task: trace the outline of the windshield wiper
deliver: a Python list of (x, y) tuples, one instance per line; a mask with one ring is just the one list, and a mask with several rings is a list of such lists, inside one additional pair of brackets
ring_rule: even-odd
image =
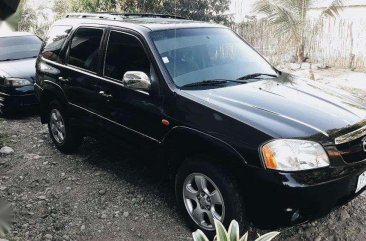
[(224, 84), (230, 81), (227, 80), (219, 79), (216, 80), (205, 80), (197, 82), (195, 82), (183, 85), (182, 87), (189, 87), (202, 86), (206, 86), (217, 85)]
[(14, 58), (16, 59), (10, 58), (1, 60), (0, 61), (9, 61), (22, 60), (19, 58)]
[(182, 86), (183, 87), (187, 87), (204, 86), (208, 86), (219, 85), (224, 84), (230, 82), (244, 84), (249, 83), (246, 81), (231, 80), (227, 79), (213, 79), (211, 80), (205, 80), (197, 82), (187, 84)]
[(9, 61), (18, 60), (16, 59), (11, 59), (10, 58), (1, 60), (0, 61)]
[(253, 73), (255, 74), (251, 74), (243, 76), (237, 79), (238, 80), (242, 80), (255, 79), (261, 76), (277, 77), (279, 76), (273, 74), (259, 73)]
[(39, 56), (29, 56), (31, 57), (19, 58), (9, 58), (1, 60), (0, 59), (0, 63), (2, 61), (13, 61), (25, 59), (36, 58)]

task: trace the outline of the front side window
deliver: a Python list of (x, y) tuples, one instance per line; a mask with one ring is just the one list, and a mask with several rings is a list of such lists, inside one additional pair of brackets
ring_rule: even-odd
[(43, 47), (42, 53), (41, 53), (44, 58), (54, 61), (59, 62), (61, 62), (59, 56), (60, 51), (66, 39), (72, 28), (71, 26), (53, 26), (50, 30), (45, 40), (44, 49)]
[(5, 37), (0, 38), (0, 61), (6, 61), (17, 60), (21, 59), (34, 58), (38, 56), (42, 43), (42, 42), (38, 37), (30, 35), (30, 36)]
[(167, 30), (152, 32), (151, 37), (167, 69), (173, 80), (178, 87), (202, 81), (222, 79), (227, 80), (235, 80), (249, 74), (262, 73), (276, 75), (275, 70), (261, 56), (229, 29), (223, 28), (197, 28), (195, 29), (189, 29)]
[(73, 37), (70, 46), (68, 64), (90, 71), (95, 72), (97, 67), (98, 61), (99, 50), (103, 34), (103, 30), (99, 29), (85, 28), (79, 28)]
[(104, 76), (115, 79), (120, 81), (123, 79), (123, 75), (128, 71), (141, 71), (150, 76), (150, 69), (151, 67), (150, 62), (146, 54), (144, 49), (138, 39), (130, 35), (115, 31), (112, 31), (109, 38), (105, 61)]

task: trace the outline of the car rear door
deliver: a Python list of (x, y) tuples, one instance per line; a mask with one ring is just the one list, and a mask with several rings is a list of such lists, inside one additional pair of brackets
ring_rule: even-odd
[[(112, 29), (109, 34), (105, 54), (103, 73), (103, 79), (99, 83), (100, 93), (104, 98), (104, 103), (101, 110), (102, 114), (105, 119), (109, 120), (110, 124), (118, 127), (119, 132), (130, 140), (136, 141), (147, 140), (157, 142), (162, 139), (168, 128), (162, 124), (163, 113), (162, 106), (162, 98), (159, 94), (159, 81), (156, 73), (156, 69), (153, 65), (152, 59), (148, 55), (145, 47), (135, 34)], [(122, 82), (123, 76), (128, 71), (141, 71), (145, 73), (151, 78), (152, 90), (148, 92), (130, 89), (125, 87)]]
[(76, 116), (75, 120), (80, 121), (82, 125), (93, 124), (95, 115), (98, 114), (99, 107), (97, 108), (100, 99), (98, 83), (101, 66), (102, 52), (102, 45), (106, 29), (99, 27), (81, 26), (75, 30), (71, 38), (68, 43), (66, 50), (65, 65), (62, 70), (62, 73), (58, 79), (60, 85), (62, 85), (68, 101), (73, 107), (73, 111), (72, 116)]

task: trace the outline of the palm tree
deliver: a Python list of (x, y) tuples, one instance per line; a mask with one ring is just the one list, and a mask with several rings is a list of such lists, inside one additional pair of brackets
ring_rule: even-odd
[(257, 0), (254, 4), (254, 11), (260, 14), (264, 14), (266, 16), (269, 23), (274, 26), (275, 33), (279, 35), (286, 33), (290, 33), (290, 38), (296, 42), (297, 46), (296, 54), (298, 62), (302, 63), (305, 59), (305, 40), (308, 34), (316, 32), (322, 18), (325, 17), (335, 17), (339, 15), (339, 11), (343, 5), (342, 0), (333, 0), (323, 9), (313, 25), (309, 25), (308, 13), (311, 6), (315, 1), (313, 0)]

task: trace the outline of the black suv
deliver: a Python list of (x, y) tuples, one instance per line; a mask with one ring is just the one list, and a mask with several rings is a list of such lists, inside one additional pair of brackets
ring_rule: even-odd
[(213, 220), (218, 219), (226, 225), (234, 218), (244, 226), (248, 220), (261, 222), (271, 220), (272, 224), (281, 225), (297, 223), (323, 215), (361, 193), (366, 186), (366, 109), (360, 100), (341, 90), (332, 88), (278, 71), (240, 37), (224, 26), (187, 20), (163, 15), (105, 14), (73, 14), (55, 24), (50, 31), (37, 61), (36, 92), (41, 104), (41, 123), (48, 123), (51, 136), (57, 148), (64, 152), (70, 152), (77, 148), (84, 136), (90, 133), (101, 132), (121, 138), (137, 145), (159, 151), (161, 160), (168, 166), (169, 173), (174, 179), (177, 202), (191, 227), (213, 232), (214, 226)]

